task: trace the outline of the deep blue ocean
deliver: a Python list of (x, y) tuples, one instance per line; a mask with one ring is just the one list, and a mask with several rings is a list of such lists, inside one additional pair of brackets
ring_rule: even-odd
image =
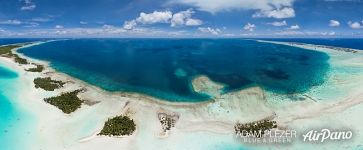
[(275, 38), (273, 39), (263, 39), (266, 40), (274, 41), (289, 42), (295, 42), (311, 44), (322, 45), (333, 46), (338, 47), (351, 48), (356, 49), (363, 50), (363, 38), (358, 38), (354, 39), (348, 38), (341, 38), (337, 39), (335, 38), (323, 39), (317, 38), (319, 39), (307, 38), (292, 38), (288, 39), (284, 38), (284, 39)]
[(303, 92), (314, 86), (322, 83), (329, 68), (328, 60), (329, 56), (325, 53), (287, 46), (240, 39), (74, 39), (51, 42), (19, 50), (19, 52), (31, 57), (51, 62), (51, 66), (58, 70), (110, 91), (122, 91), (142, 93), (171, 101), (193, 102), (207, 100), (209, 96), (196, 93), (192, 90), (191, 82), (197, 75), (206, 75), (214, 81), (227, 85), (223, 92), (227, 92), (255, 85), (259, 85), (265, 89), (280, 93), (288, 93)]

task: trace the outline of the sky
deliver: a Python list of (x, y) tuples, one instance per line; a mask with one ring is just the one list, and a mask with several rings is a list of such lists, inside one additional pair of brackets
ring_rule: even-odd
[(295, 37), (322, 37), (333, 38), (340, 37), (363, 38), (363, 0), (0, 0), (0, 37), (119, 37), (217, 37), (264, 37), (268, 38)]

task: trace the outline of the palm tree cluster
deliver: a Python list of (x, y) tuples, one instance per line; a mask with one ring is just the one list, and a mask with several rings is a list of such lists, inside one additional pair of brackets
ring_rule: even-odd
[(136, 125), (132, 119), (131, 119), (127, 116), (117, 116), (115, 117), (107, 120), (109, 121), (105, 122), (104, 126), (100, 133), (98, 135), (117, 136), (131, 135), (136, 129)]
[(276, 121), (266, 120), (261, 120), (263, 121), (252, 122), (243, 124), (241, 123), (236, 123), (236, 125), (234, 126), (236, 134), (246, 136), (246, 134), (253, 133), (261, 133), (260, 136), (264, 135), (264, 132), (268, 130), (270, 130), (274, 128), (277, 128)]

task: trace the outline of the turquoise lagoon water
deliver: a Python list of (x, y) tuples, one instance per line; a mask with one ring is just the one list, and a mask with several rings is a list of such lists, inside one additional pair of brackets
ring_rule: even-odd
[(74, 39), (51, 42), (19, 50), (19, 52), (31, 57), (51, 62), (51, 66), (57, 70), (63, 72), (109, 91), (122, 91), (143, 93), (170, 101), (195, 102), (207, 100), (209, 96), (195, 93), (191, 87), (191, 82), (197, 75), (206, 75), (214, 81), (225, 84), (224, 93), (254, 85), (258, 85), (267, 90), (279, 93), (286, 93), (303, 92), (316, 85), (323, 83), (325, 75), (329, 68), (328, 60), (329, 56), (325, 53), (287, 46), (240, 39)]
[(32, 127), (34, 119), (33, 120), (32, 116), (22, 109), (17, 106), (16, 102), (15, 97), (17, 97), (18, 74), (12, 71), (8, 68), (2, 67), (0, 63), (0, 150), (14, 150), (23, 149), (29, 146), (30, 139), (32, 138), (32, 134), (35, 132)]

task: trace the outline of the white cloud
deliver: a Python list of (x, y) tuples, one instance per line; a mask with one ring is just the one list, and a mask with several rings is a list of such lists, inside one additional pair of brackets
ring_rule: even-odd
[(22, 5), (21, 10), (34, 10), (36, 7), (36, 5), (32, 4), (30, 5), (23, 6)]
[(109, 26), (105, 26), (105, 28), (100, 27), (94, 28), (72, 28), (54, 29), (56, 28), (50, 29), (30, 29), (19, 31), (8, 31), (4, 30), (4, 32), (0, 31), (0, 37), (25, 37), (23, 36), (32, 37), (67, 37), (65, 38), (74, 37), (169, 37), (173, 36), (177, 37), (184, 36), (190, 37), (194, 35), (189, 32), (181, 30), (175, 31), (167, 31), (151, 28), (136, 28), (132, 30), (126, 30), (121, 27)]
[(340, 22), (336, 20), (330, 20), (329, 22), (329, 26), (333, 27), (337, 27), (340, 26)]
[(134, 29), (134, 28), (137, 24), (135, 20), (130, 20), (132, 21), (125, 21), (123, 27), (123, 28), (127, 30), (131, 30)]
[(168, 23), (169, 21), (172, 17), (172, 12), (168, 11), (154, 11), (153, 13), (149, 13), (149, 14), (142, 12), (141, 12), (139, 17), (135, 20), (138, 22), (143, 24), (147, 24), (162, 23)]
[(171, 21), (171, 26), (174, 27), (186, 25), (189, 26), (197, 26), (202, 24), (202, 21), (198, 19), (193, 19), (191, 18), (193, 13), (196, 13), (191, 9), (189, 9), (185, 11), (181, 11), (177, 13), (173, 14)]
[(285, 30), (287, 31), (283, 31), (274, 33), (274, 35), (287, 36), (309, 36), (307, 37), (312, 36), (332, 36), (336, 35), (336, 33), (332, 31), (330, 32), (322, 32), (306, 31), (306, 32), (291, 30)]
[(256, 28), (255, 24), (252, 24), (248, 23), (242, 28), (245, 30), (247, 30), (251, 32), (254, 31), (255, 27)]
[(135, 19), (129, 21), (125, 21), (123, 27), (125, 29), (129, 30), (133, 29), (139, 24), (149, 24), (162, 23), (166, 23), (170, 24), (171, 27), (190, 26), (198, 26), (202, 24), (202, 20), (192, 18), (192, 16), (195, 12), (191, 9), (186, 9), (188, 10), (178, 12), (173, 14), (171, 11), (155, 11), (151, 13), (147, 13), (141, 12), (139, 16)]
[(96, 36), (103, 35), (118, 35), (126, 32), (127, 31), (121, 28), (117, 28), (111, 25), (105, 25), (101, 27), (103, 28), (73, 28), (63, 29), (59, 30), (59, 29), (52, 30), (48, 30), (38, 31), (33, 34), (38, 34), (41, 32), (43, 32), (43, 34), (53, 36), (84, 36), (88, 37), (88, 35), (92, 35)]
[(275, 33), (277, 35), (304, 35), (304, 33), (300, 31), (294, 31), (288, 30), (290, 31), (283, 31)]
[(53, 33), (60, 35), (65, 35), (70, 33), (66, 30), (58, 30)]
[(33, 18), (32, 21), (37, 22), (48, 22), (52, 20), (48, 18), (47, 18)]
[(219, 35), (221, 32), (221, 30), (217, 28), (214, 29), (210, 27), (199, 27), (198, 30), (203, 33), (207, 33), (215, 35)]
[(25, 11), (27, 10), (31, 11), (29, 10), (34, 10), (36, 7), (36, 5), (30, 0), (21, 0), (24, 4), (20, 9)]
[(325, 35), (332, 36), (336, 35), (336, 33), (332, 31), (330, 32), (323, 32), (322, 35)]
[(257, 18), (278, 18), (276, 19), (290, 18), (295, 17), (295, 12), (293, 8), (289, 7), (285, 7), (281, 9), (267, 10), (262, 10), (258, 12), (254, 13), (252, 17)]
[(332, 31), (327, 34), (331, 36), (336, 35), (336, 33)]
[(25, 23), (28, 24), (23, 27), (26, 27), (31, 28), (39, 26), (40, 24), (36, 22), (29, 22)]
[(202, 21), (198, 19), (194, 19), (190, 18), (191, 19), (187, 19), (185, 25), (188, 26), (198, 26), (203, 24), (203, 22)]
[(231, 33), (225, 33), (227, 34), (223, 34), (223, 36), (228, 37), (234, 37), (238, 35)]
[(328, 32), (322, 32), (319, 34), (326, 36), (334, 36), (336, 33), (332, 31)]
[(359, 29), (363, 28), (363, 21), (362, 24), (358, 22), (355, 22), (349, 21), (348, 24), (350, 28), (355, 29)]
[(185, 23), (186, 18), (190, 18), (192, 13), (193, 13), (189, 8), (188, 10), (179, 12), (174, 14), (171, 20), (171, 25), (172, 27), (184, 25)]
[(115, 26), (108, 27), (110, 28), (104, 28), (100, 27), (94, 28), (72, 28), (54, 29), (56, 28), (48, 29), (35, 28), (20, 30), (22, 31), (8, 30), (0, 30), (0, 37), (37, 37), (46, 38), (53, 37), (51, 38), (60, 37), (62, 38), (81, 37), (79, 38), (88, 37), (145, 37), (191, 37), (218, 36), (230, 36), (239, 37), (243, 36), (264, 37), (276, 37), (280, 36), (293, 37), (314, 37), (339, 36), (346, 36), (363, 37), (363, 32), (356, 32), (353, 34), (338, 34), (332, 31), (330, 32), (306, 31), (292, 30), (280, 30), (282, 31), (264, 33), (246, 32), (241, 34), (237, 33), (226, 33), (222, 29), (206, 27), (204, 28), (198, 28), (199, 31), (195, 32), (191, 32), (186, 30), (166, 31), (161, 29), (153, 28), (147, 28), (139, 27), (132, 30), (125, 30), (124, 28)]
[(36, 27), (40, 25), (38, 22), (30, 21), (22, 21), (14, 19), (15, 20), (10, 20), (0, 21), (0, 24), (5, 25), (24, 25), (24, 27)]
[(102, 26), (103, 29), (109, 29), (116, 28), (114, 26), (105, 24), (105, 25)]
[(80, 24), (84, 25), (88, 24), (88, 22), (82, 21), (80, 21)]
[(103, 25), (101, 30), (100, 31), (96, 29), (90, 29), (92, 30), (88, 29), (87, 31), (89, 31), (87, 32), (92, 31), (92, 32), (89, 34), (94, 34), (96, 33), (92, 33), (93, 32), (97, 32), (99, 34), (119, 34), (127, 32), (128, 31), (123, 28), (117, 27), (116, 27), (112, 25), (108, 25), (107, 24)]
[(269, 23), (266, 23), (271, 25), (274, 26), (286, 26), (287, 24), (287, 22), (285, 20), (280, 22), (277, 21)]
[(298, 25), (293, 25), (291, 26), (287, 29), (294, 30), (300, 29), (300, 26)]
[(57, 25), (54, 27), (57, 29), (63, 29), (64, 27), (65, 26)]
[(18, 20), (8, 20), (4, 21), (0, 21), (0, 24), (7, 25), (18, 25), (22, 24), (22, 22)]
[(223, 11), (238, 10), (242, 9), (243, 10), (270, 10), (279, 9), (283, 7), (291, 7), (294, 1), (295, 0), (224, 0), (226, 1), (220, 0), (169, 0), (169, 4), (182, 4), (191, 6), (195, 7), (199, 10), (208, 12), (215, 13)]

